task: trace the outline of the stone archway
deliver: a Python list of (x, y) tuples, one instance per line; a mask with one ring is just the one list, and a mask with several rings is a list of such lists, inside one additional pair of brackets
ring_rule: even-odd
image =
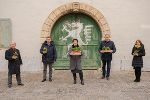
[(69, 13), (78, 13), (78, 12), (86, 14), (90, 16), (96, 21), (100, 28), (102, 32), (102, 34), (106, 33), (110, 33), (110, 29), (108, 24), (106, 20), (105, 19), (105, 18), (102, 13), (95, 8), (89, 5), (82, 3), (76, 2), (72, 2), (74, 3), (69, 3), (61, 6), (56, 9), (50, 13), (48, 17), (45, 21), (42, 27), (41, 35), (40, 39), (41, 37), (41, 42), (43, 42), (47, 36), (49, 36), (53, 27), (53, 26), (58, 19), (64, 15), (68, 14)]

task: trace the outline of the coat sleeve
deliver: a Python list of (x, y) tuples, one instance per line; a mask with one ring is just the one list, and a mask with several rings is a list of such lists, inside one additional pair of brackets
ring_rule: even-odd
[(72, 47), (69, 47), (69, 49), (67, 53), (67, 57), (68, 55), (69, 57), (72, 50)]
[(145, 49), (143, 44), (141, 52), (138, 53), (138, 56), (145, 56)]
[(23, 65), (21, 55), (19, 49), (18, 51), (18, 53), (19, 55), (18, 57), (21, 65), (22, 63)]
[(43, 51), (44, 46), (43, 43), (40, 49), (40, 53), (43, 54), (44, 54)]
[(81, 55), (83, 59), (85, 56), (86, 56), (84, 52), (83, 51), (83, 47), (81, 45)]
[(116, 52), (116, 48), (114, 43), (113, 41), (112, 48), (114, 54)]
[(57, 58), (57, 53), (55, 45), (54, 46), (54, 58), (55, 62)]
[(8, 60), (13, 60), (10, 52), (8, 51), (10, 50), (6, 50), (5, 53), (5, 59)]
[(134, 46), (132, 49), (132, 54), (131, 52), (132, 56), (134, 52)]
[(99, 54), (102, 49), (102, 41), (100, 41), (99, 44), (98, 53), (99, 51)]

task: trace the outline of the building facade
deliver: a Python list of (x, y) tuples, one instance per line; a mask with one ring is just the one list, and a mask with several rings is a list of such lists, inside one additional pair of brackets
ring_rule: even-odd
[(11, 0), (0, 0), (0, 37), (0, 50), (0, 71), (4, 71), (7, 70), (7, 61), (4, 59), (5, 51), (8, 47), (8, 43), (13, 40), (17, 42), (17, 48), (20, 49), (23, 61), (22, 71), (38, 71), (42, 69), (41, 56), (39, 51), (41, 44), (47, 36), (51, 36), (56, 45), (58, 58), (56, 63), (54, 65), (54, 69), (68, 69), (69, 63), (67, 55), (67, 51), (71, 43), (72, 38), (78, 38), (79, 42), (82, 47), (84, 52), (84, 56), (82, 62), (82, 66), (86, 69), (98, 69), (101, 65), (100, 56), (97, 50), (98, 50), (99, 41), (103, 40), (103, 34), (107, 33), (111, 34), (112, 38), (116, 45), (117, 51), (113, 56), (112, 69), (115, 70), (131, 70), (132, 68), (131, 64), (132, 58), (131, 51), (133, 46), (136, 39), (140, 39), (144, 43), (146, 51), (146, 55), (144, 58), (144, 66), (143, 70), (150, 71), (149, 63), (150, 57), (149, 35), (150, 27), (150, 21), (149, 19), (150, 15), (149, 11), (150, 7), (149, 8), (150, 1), (148, 0), (137, 1), (133, 0), (119, 0), (121, 1), (115, 0), (104, 1), (98, 0), (49, 0), (44, 1), (40, 0), (37, 1), (33, 0), (32, 1), (28, 0), (24, 1), (18, 0), (9, 1)]

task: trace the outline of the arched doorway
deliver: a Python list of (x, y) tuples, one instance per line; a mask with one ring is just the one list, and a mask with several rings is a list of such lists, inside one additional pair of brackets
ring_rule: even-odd
[(75, 2), (73, 3), (67, 4), (59, 7), (51, 13), (44, 23), (42, 28), (41, 39), (42, 41), (46, 39), (44, 38), (50, 35), (51, 35), (56, 45), (58, 56), (57, 62), (54, 65), (56, 70), (57, 69), (68, 69), (69, 65), (69, 58), (68, 58), (66, 53), (68, 48), (71, 43), (72, 38), (77, 37), (78, 37), (80, 44), (81, 44), (84, 51), (84, 55), (82, 63), (82, 65), (84, 68), (85, 69), (97, 69), (100, 65), (100, 61), (98, 51), (98, 44), (101, 39), (103, 33), (110, 33), (110, 30), (108, 25), (103, 15), (96, 9), (88, 5), (81, 3)]
[(57, 21), (54, 25), (51, 32), (51, 35), (56, 45), (57, 52), (58, 58), (56, 63), (54, 64), (55, 68), (60, 69), (68, 69), (69, 65), (69, 58), (67, 55), (68, 50), (71, 45), (71, 42), (73, 38), (77, 38), (79, 41), (79, 43), (82, 47), (84, 54), (82, 61), (82, 65), (84, 69), (95, 69), (99, 67), (100, 65), (100, 61), (99, 57), (98, 48), (99, 41), (101, 38), (101, 31), (96, 22), (90, 17), (84, 14), (80, 13), (70, 13), (63, 16), (59, 19)]

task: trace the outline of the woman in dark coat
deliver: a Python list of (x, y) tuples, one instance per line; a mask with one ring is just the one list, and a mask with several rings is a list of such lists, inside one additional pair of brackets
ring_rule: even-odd
[(12, 86), (12, 75), (15, 74), (16, 74), (16, 77), (18, 85), (25, 85), (21, 83), (20, 70), (20, 66), (22, 63), (21, 55), (20, 54), (19, 50), (14, 47), (16, 47), (16, 43), (15, 42), (11, 42), (10, 45), (10, 47), (7, 51), (6, 49), (5, 55), (5, 59), (8, 60), (8, 87), (11, 88)]
[(76, 84), (76, 73), (79, 73), (80, 78), (82, 86), (83, 84), (84, 86), (83, 74), (81, 64), (81, 58), (82, 54), (81, 49), (78, 44), (78, 40), (77, 39), (73, 39), (72, 43), (74, 44), (71, 46), (69, 50), (70, 62), (70, 68), (73, 75), (74, 80), (74, 84)]
[(133, 81), (136, 82), (140, 82), (141, 73), (141, 69), (143, 66), (143, 57), (141, 56), (145, 56), (145, 51), (144, 46), (140, 40), (137, 40), (135, 43), (135, 44), (132, 50), (133, 60), (132, 61), (132, 65), (135, 70), (135, 75), (136, 79)]

